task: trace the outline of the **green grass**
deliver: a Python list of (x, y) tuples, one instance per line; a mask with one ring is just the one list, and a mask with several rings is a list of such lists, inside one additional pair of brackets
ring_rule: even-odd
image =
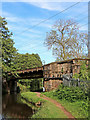
[(44, 102), (46, 100), (43, 100), (43, 99), (36, 96), (36, 93), (32, 92), (23, 92), (22, 91), (21, 96), (27, 100), (28, 101), (33, 102), (31, 103), (36, 103), (40, 101), (40, 102)]
[(64, 111), (62, 111), (52, 103), (48, 101), (46, 102), (42, 105), (41, 109), (39, 109), (39, 111), (35, 114), (31, 117), (33, 118), (67, 118), (67, 116), (62, 112)]
[(55, 96), (52, 94), (55, 94), (53, 93), (57, 91), (51, 91), (49, 92), (42, 93), (45, 95), (48, 97), (49, 97), (56, 100), (57, 101), (63, 105), (65, 109), (66, 108), (69, 112), (71, 112), (72, 115), (76, 118), (87, 118), (88, 116), (88, 111), (86, 110), (82, 107), (85, 103), (85, 101), (81, 100), (82, 101), (78, 100), (74, 102), (70, 102), (66, 100), (62, 99), (62, 100), (57, 97), (59, 96)]
[(67, 118), (67, 117), (64, 113), (64, 112), (59, 109), (56, 105), (46, 100), (43, 100), (43, 99), (36, 96), (36, 93), (32, 92), (23, 92), (25, 93), (21, 93), (21, 96), (26, 99), (30, 102), (32, 102), (36, 103), (40, 101), (40, 102), (44, 102), (43, 103), (40, 108), (39, 107), (37, 113), (32, 116), (32, 118)]

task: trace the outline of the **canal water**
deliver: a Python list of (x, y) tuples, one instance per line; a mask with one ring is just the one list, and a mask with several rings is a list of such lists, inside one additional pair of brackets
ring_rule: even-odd
[(16, 118), (31, 118), (31, 117), (34, 113), (35, 111), (30, 107), (24, 103), (22, 101), (20, 94), (9, 94), (11, 95), (7, 94), (5, 95), (3, 95), (2, 98), (2, 116), (1, 114), (2, 118), (6, 119), (4, 118), (13, 118), (11, 119)]

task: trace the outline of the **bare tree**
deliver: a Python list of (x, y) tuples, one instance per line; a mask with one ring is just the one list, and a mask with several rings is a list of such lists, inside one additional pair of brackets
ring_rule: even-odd
[(74, 22), (76, 21), (70, 20), (60, 20), (56, 22), (51, 31), (47, 33), (45, 43), (48, 48), (48, 49), (52, 49), (53, 53), (53, 55), (54, 55), (60, 60), (65, 60), (70, 58), (81, 57), (83, 56), (85, 52), (85, 47), (87, 50), (87, 44), (86, 46), (87, 40), (87, 33), (84, 33), (80, 31), (78, 23)]

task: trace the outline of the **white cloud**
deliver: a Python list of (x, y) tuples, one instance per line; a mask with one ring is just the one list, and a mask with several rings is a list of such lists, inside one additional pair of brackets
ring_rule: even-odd
[(83, 31), (88, 31), (88, 25), (84, 24), (86, 25), (83, 24), (81, 25), (80, 26), (80, 30)]
[(10, 22), (21, 22), (22, 20), (22, 22), (26, 20), (21, 19), (23, 18), (17, 17), (8, 12), (4, 11), (2, 11), (2, 16), (6, 18), (6, 20), (8, 20)]
[(56, 10), (60, 11), (63, 10), (63, 7), (59, 4), (55, 2), (56, 3), (52, 2), (30, 2), (30, 4), (31, 4), (38, 7), (49, 10), (53, 10), (58, 11)]
[[(42, 31), (38, 29), (35, 29), (34, 25), (35, 25), (38, 27), (42, 27), (43, 28), (44, 26), (44, 30), (46, 28), (51, 28), (51, 24), (52, 26), (51, 22), (47, 22), (39, 24), (38, 26), (36, 25), (42, 21), (44, 21), (44, 19), (39, 18), (35, 19), (37, 18), (24, 18), (26, 19), (18, 17), (17, 17), (7, 12), (3, 11), (3, 17), (5, 17), (8, 23), (8, 25), (7, 25), (10, 31), (14, 32), (15, 35), (16, 33), (16, 35), (22, 32), (23, 34), (23, 31), (26, 36), (26, 32), (28, 32), (32, 34), (31, 36), (34, 36), (32, 37), (37, 36), (34, 34), (40, 34), (38, 35), (42, 34)], [(29, 35), (30, 37), (30, 34)]]
[(32, 43), (28, 44), (27, 46), (23, 46), (18, 49), (20, 51), (29, 51), (31, 49), (36, 47), (36, 45), (34, 44), (30, 44)]
[[(48, 27), (49, 28), (51, 27), (51, 24), (50, 24), (52, 21), (50, 21), (50, 23), (49, 22), (46, 23), (46, 22), (45, 23), (43, 21), (46, 19), (43, 19), (43, 18), (38, 18), (36, 19), (36, 18), (20, 18), (20, 17), (17, 17), (7, 12), (4, 11), (2, 12), (3, 17), (5, 17), (7, 21), (12, 22), (12, 23), (16, 23), (18, 25), (19, 24), (19, 25), (22, 25), (20, 26), (21, 27), (21, 26), (25, 26), (25, 25), (28, 26), (29, 29), (29, 25), (31, 26), (32, 29), (32, 26), (37, 25), (38, 23), (43, 22), (43, 23), (39, 24), (39, 26), (41, 26), (41, 27)], [(26, 21), (28, 21), (26, 22)], [(30, 23), (30, 24), (29, 23)], [(15, 25), (15, 24), (14, 24)], [(26, 28), (27, 28), (27, 27)], [(24, 28), (25, 29), (25, 28)]]
[(19, 18), (12, 16), (14, 17), (7, 17), (6, 19), (11, 22), (17, 22), (15, 21), (21, 22), (23, 20)]

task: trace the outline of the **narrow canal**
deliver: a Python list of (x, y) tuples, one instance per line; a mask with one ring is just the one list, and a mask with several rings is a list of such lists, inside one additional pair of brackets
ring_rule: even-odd
[(11, 95), (7, 94), (5, 95), (3, 95), (2, 98), (2, 118), (5, 118), (3, 119), (8, 118), (13, 118), (11, 119), (16, 118), (31, 118), (31, 117), (34, 113), (35, 111), (31, 108), (33, 107), (30, 107), (26, 104), (22, 102), (22, 98), (21, 98), (20, 94), (9, 94)]

